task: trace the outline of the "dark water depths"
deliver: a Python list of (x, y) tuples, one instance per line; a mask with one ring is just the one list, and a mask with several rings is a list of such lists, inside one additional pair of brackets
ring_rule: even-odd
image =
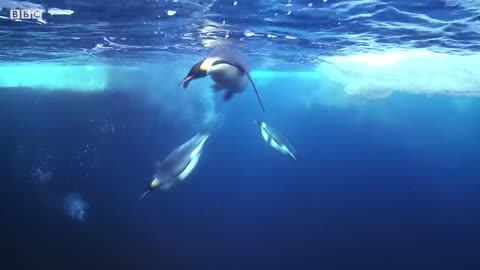
[[(316, 109), (310, 113), (285, 111), (268, 119), (286, 133), (303, 156), (296, 162), (265, 148), (255, 128), (248, 121), (252, 116), (248, 109), (227, 114), (225, 122), (208, 141), (198, 168), (188, 180), (165, 193), (157, 192), (145, 201), (137, 199), (152, 176), (155, 160), (160, 159), (175, 146), (189, 138), (192, 132), (178, 129), (156, 112), (156, 108), (147, 105), (131, 94), (42, 94), (26, 91), (2, 92), (1, 175), (2, 251), (5, 263), (19, 268), (42, 269), (86, 269), (90, 268), (123, 269), (246, 269), (280, 268), (329, 269), (367, 268), (372, 269), (475, 269), (478, 265), (476, 247), (480, 237), (478, 165), (480, 145), (476, 139), (480, 131), (475, 116), (478, 110), (476, 104), (463, 112), (452, 106), (448, 98), (425, 98), (400, 96), (369, 106), (369, 112), (360, 120), (356, 118), (368, 109)], [(63, 198), (70, 192), (78, 193), (89, 205), (84, 222), (70, 218), (61, 207)], [(378, 115), (382, 110), (389, 121), (381, 121)], [(31, 168), (52, 174), (32, 174)], [(286, 116), (302, 121), (284, 121)]]

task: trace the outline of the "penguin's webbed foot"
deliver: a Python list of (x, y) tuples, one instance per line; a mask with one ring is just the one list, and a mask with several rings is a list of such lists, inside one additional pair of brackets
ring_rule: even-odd
[(224, 101), (228, 101), (233, 97), (234, 93), (235, 92), (230, 91), (226, 91), (224, 95)]
[(211, 85), (212, 90), (216, 92), (220, 91), (224, 88), (220, 85), (218, 84), (215, 84)]

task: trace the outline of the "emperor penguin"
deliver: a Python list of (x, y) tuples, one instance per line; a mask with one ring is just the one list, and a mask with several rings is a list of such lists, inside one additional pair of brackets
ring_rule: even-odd
[(224, 44), (217, 47), (206, 57), (192, 66), (188, 73), (181, 82), (184, 88), (188, 87), (189, 83), (193, 80), (210, 76), (214, 83), (211, 87), (215, 92), (218, 92), (224, 90), (224, 101), (228, 101), (235, 95), (245, 90), (250, 82), (255, 92), (260, 105), (263, 111), (266, 111), (257, 89), (251, 77), (247, 62), (247, 57), (236, 47), (232, 45), (226, 45)]
[(211, 133), (208, 132), (197, 133), (197, 134), (187, 141), (173, 150), (164, 160), (156, 164), (157, 169), (153, 177), (153, 179), (147, 187), (145, 191), (141, 196), (142, 199), (144, 197), (149, 193), (157, 189), (164, 190), (168, 190), (174, 185), (186, 179), (192, 172), (197, 165), (201, 156), (203, 148)]
[(296, 149), (290, 144), (288, 140), (284, 137), (275, 129), (270, 126), (265, 122), (261, 121), (254, 121), (254, 124), (257, 124), (260, 129), (261, 135), (264, 140), (269, 146), (283, 154), (286, 154), (290, 156), (294, 159), (297, 160), (298, 155)]

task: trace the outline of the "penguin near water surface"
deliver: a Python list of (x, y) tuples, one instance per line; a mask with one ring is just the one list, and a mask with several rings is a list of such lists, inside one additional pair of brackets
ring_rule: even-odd
[(230, 100), (233, 96), (245, 90), (250, 82), (255, 91), (260, 105), (263, 111), (266, 111), (257, 89), (249, 73), (247, 62), (247, 57), (240, 52), (234, 45), (222, 45), (217, 47), (206, 57), (192, 66), (189, 72), (181, 82), (184, 88), (188, 87), (189, 83), (193, 80), (210, 76), (214, 83), (211, 87), (215, 92), (225, 90), (223, 99), (226, 101)]

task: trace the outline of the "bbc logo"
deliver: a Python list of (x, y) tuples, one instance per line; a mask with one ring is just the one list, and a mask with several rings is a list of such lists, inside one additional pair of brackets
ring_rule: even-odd
[(41, 20), (42, 18), (43, 13), (45, 12), (44, 10), (36, 9), (26, 10), (28, 9), (14, 9), (10, 10), (10, 19), (16, 20), (17, 19), (32, 19)]

